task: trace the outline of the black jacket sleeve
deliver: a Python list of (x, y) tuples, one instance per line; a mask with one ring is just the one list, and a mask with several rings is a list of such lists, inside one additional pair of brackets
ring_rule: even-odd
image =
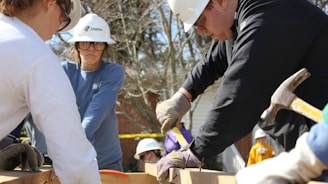
[(187, 78), (182, 86), (192, 95), (192, 101), (196, 99), (198, 95), (202, 94), (207, 87), (208, 87), (221, 77), (222, 77), (228, 65), (227, 60), (226, 51), (227, 47), (225, 42), (216, 42), (205, 55), (201, 61), (197, 63), (197, 64), (189, 73)]
[[(200, 158), (210, 158), (221, 152), (227, 147), (249, 133), (260, 118), (261, 113), (269, 106), (271, 96), (279, 85), (288, 77), (303, 67), (307, 68), (312, 73), (311, 77), (301, 84), (295, 92), (300, 97), (318, 108), (323, 108), (328, 101), (328, 55), (326, 51), (328, 40), (328, 17), (318, 8), (311, 4), (306, 0), (242, 0), (237, 11), (236, 37), (232, 40), (224, 42), (219, 42), (206, 54), (204, 59), (189, 73), (188, 78), (182, 86), (191, 93), (194, 99), (200, 94), (219, 77), (223, 77), (217, 92), (212, 106), (191, 148), (194, 153)], [(274, 124), (261, 123), (264, 129), (272, 136), (278, 139), (283, 136), (288, 149), (293, 147), (298, 136), (309, 129), (313, 122), (302, 116), (290, 111), (280, 111)]]

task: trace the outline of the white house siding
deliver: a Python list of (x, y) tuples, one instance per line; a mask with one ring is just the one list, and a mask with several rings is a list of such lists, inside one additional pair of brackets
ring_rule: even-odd
[[(212, 105), (216, 89), (212, 88), (208, 90), (201, 95), (199, 100), (200, 100), (194, 110), (192, 120), (192, 131), (191, 129), (192, 135), (196, 136), (200, 127), (204, 122), (208, 113), (209, 109)], [(197, 104), (192, 104), (195, 105)]]
[[(214, 98), (219, 82), (218, 80), (218, 82), (209, 88), (201, 95), (198, 103), (194, 102), (193, 107), (196, 105), (193, 112), (192, 121), (192, 127), (191, 132), (193, 136), (196, 136), (201, 126), (205, 121), (206, 118), (214, 100)], [(223, 153), (218, 155), (217, 160), (218, 163), (222, 163), (224, 168), (223, 169), (224, 171), (234, 173), (236, 172), (245, 166), (245, 162), (244, 161), (237, 150), (234, 145), (232, 145), (226, 149)], [(194, 100), (197, 101), (198, 99)]]

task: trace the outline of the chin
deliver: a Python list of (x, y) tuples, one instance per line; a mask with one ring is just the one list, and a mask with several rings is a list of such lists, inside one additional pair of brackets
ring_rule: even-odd
[(45, 37), (42, 38), (44, 39), (42, 40), (47, 41), (52, 39), (52, 34), (51, 36)]

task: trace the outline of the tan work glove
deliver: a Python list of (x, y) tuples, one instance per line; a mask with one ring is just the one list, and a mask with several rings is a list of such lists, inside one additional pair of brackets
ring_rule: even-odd
[(164, 134), (173, 127), (174, 127), (176, 122), (181, 121), (181, 120), (184, 115), (191, 107), (190, 101), (189, 100), (183, 93), (178, 91), (169, 99), (162, 102), (157, 105), (156, 110), (156, 114), (158, 119), (162, 125), (161, 130), (162, 133)]
[(308, 136), (308, 133), (304, 133), (301, 137), (299, 137), (295, 148), (288, 153), (284, 152), (276, 157), (269, 159), (263, 161), (253, 165), (241, 170), (237, 173), (236, 178), (237, 184), (286, 184), (305, 183), (309, 181), (313, 178), (320, 176), (322, 172), (326, 167), (316, 156), (312, 151), (306, 141), (306, 137)]
[(14, 170), (17, 166), (21, 165), (21, 169), (24, 171), (38, 171), (40, 167), (43, 163), (44, 159), (41, 153), (35, 148), (27, 144), (19, 143), (15, 144), (12, 144), (8, 146), (0, 151), (0, 170)]

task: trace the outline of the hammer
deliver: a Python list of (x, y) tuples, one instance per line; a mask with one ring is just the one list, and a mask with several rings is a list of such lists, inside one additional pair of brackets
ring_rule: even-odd
[(271, 103), (269, 107), (262, 113), (261, 118), (267, 122), (272, 123), (275, 119), (276, 115), (280, 109), (285, 109), (292, 110), (298, 113), (311, 119), (316, 122), (320, 122), (322, 119), (322, 112), (318, 109), (309, 104), (303, 100), (297, 97), (293, 92), (301, 83), (311, 75), (307, 70), (308, 69), (303, 68), (288, 78), (278, 87), (274, 93), (271, 98)]

